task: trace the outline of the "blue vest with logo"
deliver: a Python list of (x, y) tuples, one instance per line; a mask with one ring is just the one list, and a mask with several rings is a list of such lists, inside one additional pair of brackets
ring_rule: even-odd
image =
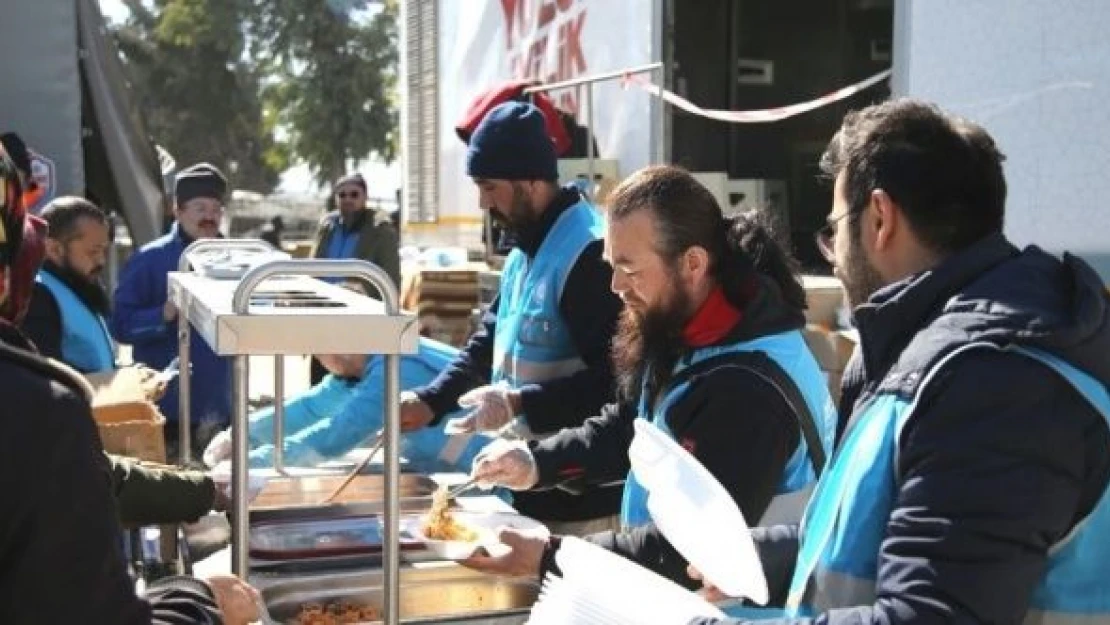
[[(915, 402), (882, 392), (871, 400), (848, 430), (834, 462), (821, 479), (806, 514), (798, 559), (786, 606), (787, 616), (807, 616), (835, 608), (873, 604), (880, 547), (896, 496), (897, 441), (904, 426), (915, 408)], [(1110, 594), (1107, 590), (1106, 574), (1110, 553), (1110, 499), (1105, 493), (1091, 513), (1065, 538), (1050, 550), (1046, 572), (1033, 594), (1025, 623), (1048, 624), (1052, 623), (1105, 622), (1110, 619)], [(1110, 421), (1110, 395), (1102, 383), (1052, 354), (1023, 347), (1004, 348), (1036, 360), (1067, 380), (1092, 406)], [(971, 349), (1002, 349), (992, 344), (974, 343), (958, 348), (935, 365), (917, 389), (917, 397), (941, 368), (961, 353)]]
[(37, 274), (35, 280), (47, 288), (54, 298), (61, 313), (62, 337), (61, 345), (62, 355), (65, 363), (83, 373), (92, 373), (115, 369), (115, 358), (109, 333), (104, 319), (95, 313), (64, 283), (44, 269)]
[(580, 201), (558, 216), (533, 259), (516, 248), (509, 254), (502, 272), (493, 354), (492, 379), (494, 383), (505, 382), (512, 388), (570, 375), (586, 368), (572, 341), (569, 330), (559, 310), (559, 303), (567, 277), (583, 250), (592, 242), (602, 238), (603, 224), (600, 214), (584, 201)]
[[(707, 359), (730, 353), (761, 352), (774, 361), (790, 378), (798, 389), (815, 421), (826, 456), (831, 452), (837, 421), (836, 413), (824, 375), (808, 347), (800, 331), (794, 330), (739, 343), (696, 349), (690, 358), (676, 366), (674, 376), (678, 375), (681, 371)], [(809, 457), (808, 450), (804, 437), (800, 437), (799, 445), (787, 464), (778, 492), (781, 498), (805, 491), (816, 481), (816, 474)], [(651, 522), (647, 506), (647, 491), (630, 472), (625, 484), (621, 513), (622, 527), (629, 529)], [(661, 395), (649, 414), (647, 388), (641, 391), (639, 418), (649, 419), (662, 430), (674, 437), (666, 422), (667, 411), (689, 390), (689, 382), (680, 382)], [(803, 498), (796, 503), (799, 513), (805, 502)], [(737, 418), (743, 418), (742, 409), (737, 406)], [(747, 519), (749, 523), (755, 524), (759, 519)], [(738, 448), (744, 442), (737, 440)]]

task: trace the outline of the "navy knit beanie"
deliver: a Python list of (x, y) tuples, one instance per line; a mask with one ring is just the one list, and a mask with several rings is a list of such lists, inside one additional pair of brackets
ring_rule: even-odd
[(211, 198), (223, 202), (226, 196), (228, 183), (221, 171), (213, 165), (206, 163), (198, 163), (179, 172), (176, 177), (174, 194), (176, 203), (180, 206), (197, 197)]
[(513, 101), (501, 104), (490, 111), (478, 126), (470, 138), (467, 154), (467, 175), (473, 178), (508, 180), (554, 180), (558, 178), (557, 159), (553, 143), (548, 135), (544, 117), (540, 110), (531, 104)]

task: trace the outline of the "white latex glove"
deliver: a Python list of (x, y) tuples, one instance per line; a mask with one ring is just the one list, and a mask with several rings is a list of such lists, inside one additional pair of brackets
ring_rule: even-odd
[(478, 431), (488, 432), (498, 430), (511, 422), (515, 415), (509, 396), (512, 389), (502, 381), (495, 385), (487, 385), (474, 389), (460, 397), (458, 403), (460, 407), (472, 409), (465, 417), (449, 420), (445, 426), (445, 432), (453, 434), (471, 433)]
[(220, 463), (231, 458), (232, 454), (232, 439), (230, 428), (222, 431), (211, 439), (202, 456), (203, 461), (209, 468), (213, 468)]
[(511, 441), (503, 439), (495, 439), (476, 456), (470, 475), (482, 486), (502, 486), (519, 492), (532, 488), (539, 481), (538, 468), (534, 457), (526, 442), (521, 440)]

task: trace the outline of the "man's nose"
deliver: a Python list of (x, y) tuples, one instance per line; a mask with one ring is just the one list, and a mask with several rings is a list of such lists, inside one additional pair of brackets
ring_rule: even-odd
[(620, 270), (613, 270), (610, 287), (613, 293), (619, 296), (627, 289), (627, 279)]

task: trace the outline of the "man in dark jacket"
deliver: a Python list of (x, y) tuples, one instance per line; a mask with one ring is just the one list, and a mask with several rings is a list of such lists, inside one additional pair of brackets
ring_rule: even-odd
[[(792, 271), (792, 262), (751, 213), (728, 221), (708, 190), (688, 173), (675, 167), (651, 167), (631, 175), (610, 195), (606, 236), (607, 254), (614, 270), (613, 289), (626, 304), (613, 349), (618, 378), (618, 403), (607, 406), (601, 416), (535, 444), (493, 442), (475, 463), (473, 477), (515, 489), (549, 488), (574, 479), (596, 484), (627, 476), (622, 509), (623, 532), (598, 534), (590, 539), (676, 581), (688, 581), (685, 559), (657, 536), (646, 507), (646, 491), (629, 471), (628, 453), (636, 418), (649, 420), (687, 449), (728, 491), (747, 519), (762, 519), (773, 501), (795, 520), (799, 518), (835, 432), (836, 417), (825, 379), (801, 335), (805, 294)], [(525, 574), (539, 567), (542, 540), (508, 531), (502, 539), (515, 549), (505, 556), (469, 560), (470, 565), (488, 571)], [(814, 441), (802, 436), (802, 422), (811, 423)]]
[(107, 327), (110, 299), (100, 279), (106, 263), (106, 256), (109, 245), (109, 219), (97, 206), (80, 197), (60, 197), (49, 202), (40, 214), (49, 226), (46, 244), (46, 259), (36, 278), (29, 311), (21, 327), (43, 355), (65, 363), (83, 374), (110, 371), (115, 368), (115, 349)]
[[(114, 297), (110, 328), (115, 340), (132, 345), (134, 361), (159, 370), (164, 368), (178, 355), (177, 310), (168, 300), (167, 274), (177, 270), (179, 259), (185, 248), (196, 239), (221, 237), (219, 229), (228, 184), (220, 171), (210, 164), (202, 163), (183, 169), (175, 179), (175, 220), (170, 233), (144, 246), (130, 257), (122, 271)], [(210, 438), (228, 425), (230, 420), (230, 366), (227, 359), (217, 356), (197, 333), (191, 333), (191, 419), (193, 450), (198, 457)], [(170, 386), (158, 406), (167, 419), (166, 434), (168, 455), (175, 456), (179, 429), (177, 423), (179, 404), (177, 384)]]
[(913, 100), (896, 100), (849, 114), (823, 156), (823, 168), (835, 179), (834, 202), (820, 244), (844, 284), (862, 340), (846, 377), (843, 404), (852, 414), (835, 460), (819, 486), (802, 529), (778, 528), (755, 533), (773, 594), (789, 623), (1095, 623), (1110, 620), (1110, 496), (1110, 431), (1108, 298), (1101, 280), (1087, 264), (1069, 254), (1058, 260), (1035, 247), (1016, 249), (1002, 234), (1006, 188), (1000, 152), (984, 129)]
[[(312, 258), (333, 259), (359, 259), (373, 263), (386, 272), (399, 292), (401, 285), (399, 246), (399, 234), (389, 214), (383, 210), (367, 207), (368, 187), (363, 175), (355, 173), (336, 181), (333, 191), (337, 210), (330, 212), (321, 219), (310, 255)], [(314, 357), (311, 362), (310, 380), (312, 385), (317, 385), (329, 371)], [(364, 284), (365, 291), (372, 297), (381, 299), (373, 285)]]
[[(496, 431), (508, 426), (514, 435), (530, 437), (581, 424), (612, 399), (613, 383), (609, 349), (621, 303), (608, 288), (613, 274), (602, 258), (601, 218), (573, 187), (560, 187), (554, 149), (541, 112), (532, 105), (508, 101), (492, 110), (470, 137), (466, 169), (479, 188), (482, 207), (507, 226), (515, 246), (502, 273), (500, 291), (475, 334), (453, 364), (431, 384), (401, 396), (402, 428), (413, 429), (433, 425), (460, 406), (471, 409), (471, 416), (456, 424), (463, 430)], [(513, 504), (523, 512), (576, 533), (586, 528), (583, 523), (600, 519), (607, 524), (618, 509), (621, 490), (619, 484), (574, 495), (566, 492), (522, 493)]]
[(0, 622), (6, 623), (237, 624), (257, 619), (257, 592), (232, 577), (214, 577), (205, 582), (180, 576), (152, 583), (145, 599), (136, 596), (119, 545), (120, 530), (111, 489), (110, 468), (96, 432), (83, 382), (67, 371), (38, 356), (16, 326), (26, 312), (32, 281), (42, 257), (42, 239), (45, 223), (27, 216), (21, 202), (22, 189), (10, 160), (0, 148), (0, 345), (0, 391), (6, 399), (0, 407), (5, 435), (0, 441), (0, 474), (7, 476), (4, 488), (9, 497), (0, 516)]

